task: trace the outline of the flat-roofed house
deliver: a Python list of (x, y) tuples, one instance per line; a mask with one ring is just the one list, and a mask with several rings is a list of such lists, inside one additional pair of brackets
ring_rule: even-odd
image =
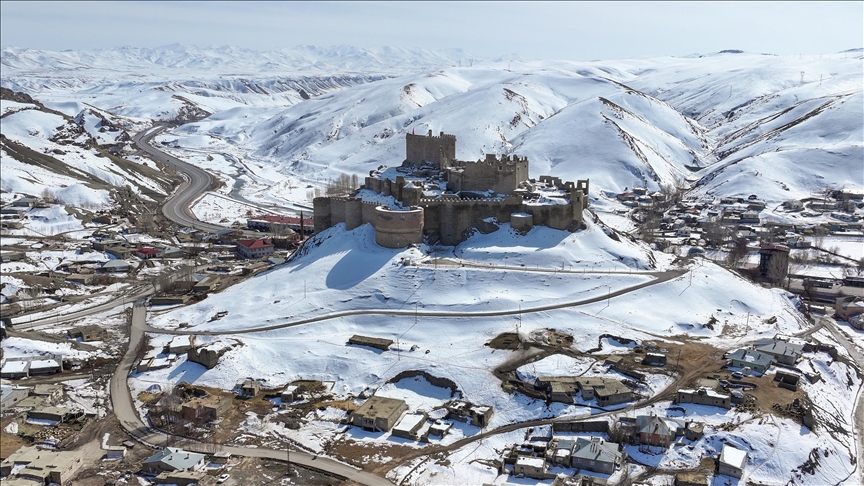
[(30, 362), (22, 360), (8, 360), (0, 369), (0, 377), (11, 379), (20, 379), (29, 376), (29, 372)]
[(81, 451), (77, 450), (65, 451), (52, 451), (39, 449), (34, 446), (26, 446), (20, 448), (0, 463), (0, 475), (6, 478), (3, 484), (15, 485), (38, 484), (56, 484), (61, 486), (71, 484), (69, 480), (84, 463)]
[(392, 428), (392, 435), (398, 437), (415, 440), (419, 438), (420, 432), (426, 424), (427, 415), (424, 412), (405, 414), (400, 421)]
[(744, 451), (724, 443), (718, 462), (718, 470), (719, 474), (725, 475), (741, 479), (747, 460), (747, 453)]
[(514, 474), (523, 476), (534, 479), (546, 479), (546, 462), (544, 458), (538, 457), (523, 457), (518, 457), (514, 465)]
[(397, 399), (375, 396), (373, 396), (368, 399), (355, 411), (351, 415), (351, 421), (353, 425), (358, 426), (366, 430), (375, 431), (390, 431), (399, 420), (403, 413), (407, 411), (408, 407), (405, 401)]
[(719, 393), (710, 388), (702, 387), (692, 389), (678, 389), (676, 396), (676, 403), (690, 403), (702, 405), (706, 405), (719, 407), (727, 409), (731, 409), (731, 396)]
[(162, 472), (183, 471), (189, 470), (198, 471), (204, 468), (205, 464), (205, 455), (193, 452), (186, 451), (182, 449), (170, 447), (166, 447), (148, 458), (143, 462), (142, 469), (147, 472), (156, 475)]

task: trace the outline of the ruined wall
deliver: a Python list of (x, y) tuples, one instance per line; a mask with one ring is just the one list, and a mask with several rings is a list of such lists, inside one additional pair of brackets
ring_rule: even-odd
[(516, 156), (504, 156), (499, 159), (493, 154), (487, 154), (485, 160), (473, 162), (461, 161), (456, 161), (448, 174), (448, 185), (452, 184), (453, 191), (485, 191), (491, 189), (500, 194), (512, 194), (520, 182), (528, 180), (529, 162), (527, 157), (520, 158)]
[(402, 248), (414, 244), (422, 243), (423, 239), (424, 209), (420, 207), (412, 207), (408, 210), (392, 210), (384, 206), (376, 206), (375, 211), (375, 218), (373, 224), (375, 228), (375, 238), (378, 245), (388, 248)]
[(439, 136), (433, 136), (431, 129), (427, 136), (421, 135), (406, 134), (406, 163), (413, 166), (418, 166), (425, 165), (424, 162), (432, 163), (436, 167), (440, 169), (444, 169), (450, 166), (451, 162), (456, 159), (455, 153), (456, 137), (452, 135), (441, 132)]

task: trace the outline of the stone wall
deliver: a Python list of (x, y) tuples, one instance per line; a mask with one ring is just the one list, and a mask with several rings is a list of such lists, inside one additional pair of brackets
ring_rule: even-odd
[(465, 200), (453, 198), (418, 199), (417, 205), (406, 211), (395, 211), (353, 198), (317, 198), (313, 201), (315, 212), (315, 233), (344, 222), (347, 230), (351, 230), (363, 224), (371, 223), (376, 228), (376, 242), (384, 247), (399, 248), (421, 242), (423, 236), (437, 238), (443, 245), (456, 245), (465, 240), (474, 228), (481, 226), (484, 219), (495, 218), (501, 222), (510, 222), (512, 213), (526, 213), (531, 215), (533, 225), (545, 226), (561, 230), (572, 230), (581, 226), (583, 221), (582, 212), (587, 206), (587, 199), (579, 190), (571, 194), (571, 204), (549, 205), (525, 205), (520, 196), (506, 196), (501, 199), (487, 199)]
[(485, 191), (490, 189), (500, 194), (512, 194), (521, 182), (528, 180), (529, 176), (529, 162), (526, 157), (510, 156), (497, 157), (493, 154), (487, 154), (485, 160), (473, 162), (455, 161), (452, 168), (448, 172), (448, 188), (454, 192), (463, 191)]
[(450, 166), (451, 162), (456, 159), (455, 153), (456, 137), (452, 135), (441, 132), (439, 136), (433, 136), (430, 129), (427, 136), (422, 135), (406, 134), (406, 164), (418, 167), (430, 163), (440, 169), (444, 169)]
[(402, 248), (414, 244), (423, 243), (424, 208), (413, 206), (408, 210), (392, 210), (384, 206), (377, 206), (375, 210), (374, 226), (376, 243), (384, 248)]

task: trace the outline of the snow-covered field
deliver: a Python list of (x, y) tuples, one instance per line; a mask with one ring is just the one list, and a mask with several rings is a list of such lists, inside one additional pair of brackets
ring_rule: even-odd
[[(299, 378), (330, 382), (336, 398), (353, 398), (363, 392), (404, 399), (413, 410), (432, 411), (450, 398), (450, 390), (438, 388), (419, 378), (390, 382), (400, 371), (419, 370), (454, 381), (462, 399), (495, 407), (489, 429), (529, 419), (590, 414), (590, 409), (577, 405), (551, 404), (504, 392), (492, 371), (512, 357), (512, 351), (493, 350), (482, 344), (501, 333), (517, 330), (526, 337), (538, 330), (551, 328), (575, 336), (574, 347), (584, 352), (597, 346), (602, 334), (622, 335), (637, 340), (708, 338), (720, 348), (733, 349), (756, 338), (801, 331), (805, 324), (784, 292), (755, 286), (708, 262), (691, 266), (689, 273), (667, 282), (637, 290), (620, 297), (582, 306), (498, 317), (470, 316), (475, 311), (528, 309), (534, 306), (580, 300), (648, 280), (644, 270), (655, 255), (643, 246), (609, 240), (598, 225), (590, 224), (588, 229), (572, 234), (539, 227), (521, 237), (504, 228), (488, 235), (479, 234), (454, 249), (437, 248), (434, 255), (453, 254), (478, 263), (520, 265), (521, 257), (535, 253), (526, 269), (501, 269), (422, 264), (427, 247), (391, 251), (375, 246), (371, 229), (365, 225), (347, 233), (340, 224), (317, 237), (321, 243), (290, 263), (238, 285), (193, 306), (153, 313), (150, 324), (172, 329), (185, 322), (194, 330), (226, 332), (224, 336), (198, 336), (200, 343), (234, 340), (244, 343), (225, 354), (211, 371), (181, 358), (170, 368), (138, 374), (132, 382), (136, 390), (183, 381), (229, 389), (241, 378), (254, 377), (273, 390)], [(712, 410), (694, 410), (692, 417), (716, 425), (729, 421), (744, 422), (735, 431), (714, 434), (694, 446), (706, 454), (717, 451), (722, 437), (734, 442), (749, 441), (754, 468), (749, 477), (762, 481), (801, 465), (815, 446), (834, 454), (820, 474), (825, 481), (848, 475), (848, 447), (820, 431), (807, 433), (806, 440), (791, 440), (800, 430), (785, 419), (760, 419)], [(499, 435), (451, 453), (449, 466), (426, 464), (422, 474), (411, 476), (421, 484), (440, 484), (472, 478), (495, 483), (508, 479), (472, 459), (495, 459), (524, 432)], [(315, 412), (298, 432), (258, 422), (249, 426), (257, 434), (276, 432), (320, 452), (329, 440), (340, 436), (373, 445), (381, 442), (419, 445), (380, 433), (348, 432), (337, 424), (344, 411)], [(518, 374), (525, 381), (544, 374), (609, 374), (595, 368), (595, 361), (555, 355), (520, 367)], [(405, 316), (359, 315), (247, 334), (231, 332), (349, 309), (408, 310)], [(631, 256), (603, 273), (591, 273), (592, 258), (574, 263), (573, 273), (560, 271), (560, 261), (589, 246), (601, 253)], [(391, 351), (345, 345), (353, 333), (394, 339)], [(664, 466), (689, 465), (700, 455), (682, 447), (652, 461), (662, 460)], [(665, 389), (673, 380), (662, 375), (649, 378), (649, 395)], [(841, 402), (832, 391), (840, 382), (827, 380), (811, 391)], [(844, 371), (826, 369), (845, 365), (824, 363), (824, 357), (814, 357), (814, 365), (833, 375)], [(463, 426), (444, 443), (479, 432), (478, 428)], [(604, 352), (626, 351), (625, 346), (603, 338)], [(790, 442), (783, 455), (771, 453), (778, 438)], [(451, 317), (426, 317), (419, 313), (444, 310), (455, 312)], [(153, 346), (169, 342), (169, 335), (153, 334)], [(213, 322), (206, 322), (220, 310), (229, 314)], [(397, 479), (409, 472), (407, 467), (392, 472)], [(713, 329), (704, 326), (712, 316), (718, 321)], [(669, 265), (668, 257), (656, 255), (664, 268)], [(540, 263), (552, 273), (529, 268)], [(402, 259), (409, 259), (415, 264), (401, 265)]]

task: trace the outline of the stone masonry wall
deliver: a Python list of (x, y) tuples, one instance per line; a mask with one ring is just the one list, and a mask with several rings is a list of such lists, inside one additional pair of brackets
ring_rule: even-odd
[(413, 166), (421, 166), (425, 162), (429, 162), (439, 169), (444, 169), (450, 166), (450, 162), (456, 159), (455, 152), (456, 136), (441, 132), (439, 136), (433, 136), (431, 129), (427, 136), (421, 135), (406, 134), (406, 162)]

